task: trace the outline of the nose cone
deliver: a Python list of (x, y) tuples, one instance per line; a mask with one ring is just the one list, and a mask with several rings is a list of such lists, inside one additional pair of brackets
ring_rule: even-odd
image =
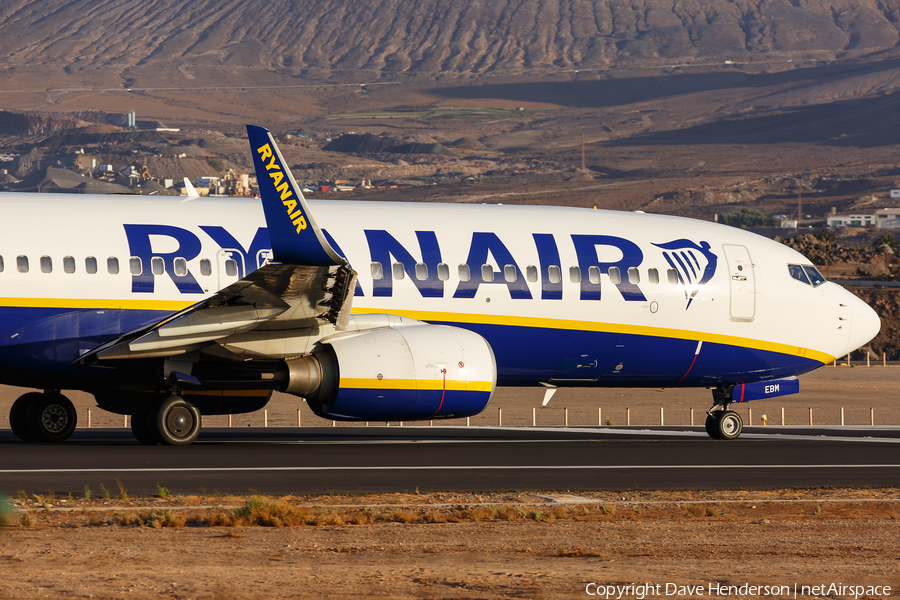
[(848, 353), (863, 346), (873, 339), (879, 333), (881, 326), (881, 322), (877, 313), (867, 304), (858, 298), (853, 296), (851, 300), (851, 330), (848, 342)]

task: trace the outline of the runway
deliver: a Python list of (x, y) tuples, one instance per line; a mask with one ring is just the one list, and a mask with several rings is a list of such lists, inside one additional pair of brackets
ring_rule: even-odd
[(393, 427), (306, 427), (298, 428), (207, 428), (196, 443), (187, 447), (143, 446), (134, 441), (128, 429), (78, 429), (72, 439), (61, 445), (24, 444), (15, 439), (9, 430), (0, 431), (0, 491), (82, 496), (88, 485), (96, 497), (102, 488), (117, 492), (119, 481), (131, 495), (157, 495), (161, 485), (174, 494), (302, 494), (440, 491), (703, 489), (844, 486), (886, 486), (900, 484), (900, 427), (748, 427), (738, 441), (712, 441), (699, 427), (610, 428)]

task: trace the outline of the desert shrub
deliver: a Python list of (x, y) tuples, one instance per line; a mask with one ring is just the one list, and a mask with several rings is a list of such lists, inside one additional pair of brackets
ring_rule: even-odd
[(779, 220), (768, 216), (759, 211), (747, 208), (743, 208), (736, 212), (724, 212), (719, 215), (719, 221), (724, 224), (742, 228), (758, 226), (766, 226), (773, 227), (779, 225)]
[(177, 511), (170, 510), (127, 511), (114, 513), (108, 522), (110, 525), (159, 528), (168, 527), (181, 527), (185, 525), (187, 520), (185, 516)]
[(519, 507), (505, 505), (503, 506), (497, 507), (496, 514), (497, 519), (508, 521), (521, 521), (526, 519), (528, 515), (528, 512)]
[(897, 243), (893, 236), (889, 234), (885, 234), (873, 241), (872, 245), (877, 248), (883, 245), (887, 245), (892, 248), (896, 248)]
[(258, 497), (253, 497), (242, 506), (233, 511), (233, 516), (237, 524), (275, 527), (294, 526), (316, 523), (311, 522), (311, 516), (308, 510), (302, 507), (294, 507), (282, 501), (277, 502)]
[(424, 523), (448, 523), (448, 515), (442, 512), (438, 511), (428, 511), (423, 514), (421, 518)]

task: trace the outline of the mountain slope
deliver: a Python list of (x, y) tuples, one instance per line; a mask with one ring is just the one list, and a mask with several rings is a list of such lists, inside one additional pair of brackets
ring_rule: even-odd
[(402, 72), (459, 74), (569, 68), (600, 68), (621, 62), (695, 59), (740, 60), (783, 52), (818, 53), (825, 58), (895, 47), (899, 41), (900, 0), (482, 0), (297, 0), (286, 2), (252, 0), (5, 0), (0, 7), (0, 56), (7, 67), (44, 65), (74, 69), (102, 66), (118, 70), (131, 67), (213, 66), (260, 67), (299, 74), (306, 70), (364, 70), (374, 75)]

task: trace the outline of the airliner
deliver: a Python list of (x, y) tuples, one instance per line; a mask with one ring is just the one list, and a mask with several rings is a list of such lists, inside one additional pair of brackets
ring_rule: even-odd
[(130, 416), (134, 437), (143, 444), (188, 445), (198, 437), (203, 415), (239, 414), (262, 409), (276, 390), (303, 398), (319, 417), (343, 421), (408, 421), (460, 418), (483, 412), (498, 386), (533, 386), (544, 390), (545, 404), (560, 387), (693, 387), (713, 391), (705, 429), (714, 440), (737, 439), (744, 425), (730, 404), (797, 393), (798, 377), (868, 343), (879, 332), (880, 319), (868, 305), (822, 275), (802, 254), (761, 236), (719, 224), (670, 216), (577, 208), (305, 199), (268, 130), (248, 125), (250, 148), (259, 184), (260, 198), (144, 197), (4, 194), (0, 243), (0, 383), (34, 389), (15, 400), (8, 415), (13, 433), (24, 442), (61, 442), (72, 435), (78, 417), (64, 390), (84, 390), (106, 411)]

